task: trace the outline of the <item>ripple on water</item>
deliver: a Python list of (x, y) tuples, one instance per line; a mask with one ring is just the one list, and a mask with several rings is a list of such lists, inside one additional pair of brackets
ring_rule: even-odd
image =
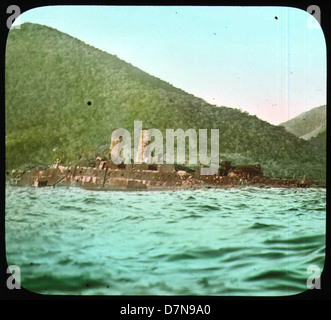
[(6, 248), (7, 260), (21, 267), (22, 286), (34, 292), (56, 294), (98, 294), (121, 295), (163, 294), (178, 295), (279, 295), (299, 293), (306, 289), (307, 266), (313, 264), (323, 268), (325, 252), (325, 238), (326, 198), (324, 189), (299, 190), (251, 188), (216, 190), (197, 190), (150, 192), (99, 192), (70, 188), (22, 188), (8, 187), (6, 191)]

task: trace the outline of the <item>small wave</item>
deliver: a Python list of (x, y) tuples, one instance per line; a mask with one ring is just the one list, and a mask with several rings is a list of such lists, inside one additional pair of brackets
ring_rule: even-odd
[(195, 218), (193, 219), (202, 218), (206, 217), (204, 215), (200, 215), (195, 213), (191, 213), (191, 214), (183, 216), (182, 219)]
[(184, 200), (187, 201), (196, 200), (196, 198), (192, 196), (190, 196)]
[(205, 205), (201, 205), (197, 208), (204, 210), (211, 211), (217, 211), (221, 209), (219, 208), (221, 207), (217, 206), (207, 204)]
[(220, 258), (224, 259), (225, 255), (231, 253), (231, 254), (239, 250), (240, 251), (243, 249), (241, 248), (224, 247), (224, 248), (215, 249), (211, 249), (207, 248), (203, 249), (192, 250), (185, 252), (170, 255), (168, 258), (168, 261), (186, 260), (189, 259), (207, 259)]
[(193, 254), (187, 253), (181, 253), (177, 254), (173, 254), (169, 256), (169, 257), (165, 260), (170, 262), (182, 260), (194, 259), (198, 258)]
[(129, 221), (133, 221), (144, 220), (145, 218), (144, 216), (136, 215), (129, 214), (125, 216), (115, 220), (117, 221), (115, 222)]
[(250, 227), (249, 228), (249, 229), (258, 230), (260, 229), (273, 230), (281, 229), (282, 227), (283, 226), (272, 224), (268, 224), (256, 222), (257, 223), (255, 223)]
[(292, 244), (296, 245), (299, 244), (303, 244), (307, 246), (308, 249), (311, 245), (315, 246), (317, 244), (322, 244), (325, 239), (325, 235), (307, 235), (305, 236), (301, 236), (292, 238), (284, 239), (283, 238), (279, 239), (268, 239), (264, 241), (264, 243), (269, 244)]
[(321, 254), (315, 254), (317, 255), (313, 257), (307, 261), (307, 265), (312, 265), (323, 266), (325, 262), (325, 254), (324, 252)]
[(292, 207), (285, 210), (287, 211), (296, 211), (300, 210), (300, 207), (298, 206), (294, 206), (296, 207)]
[(106, 287), (106, 284), (102, 281), (95, 279), (89, 278), (85, 276), (61, 276), (61, 277), (44, 274), (44, 275), (35, 276), (31, 278), (27, 277), (22, 279), (22, 285), (24, 288), (37, 293), (54, 292), (58, 291), (66, 293), (79, 293), (89, 288), (95, 288)]
[(249, 208), (249, 206), (247, 204), (243, 203), (239, 203), (235, 205), (235, 207), (240, 209), (245, 208)]
[(60, 210), (70, 210), (75, 209), (73, 210), (78, 210), (81, 208), (76, 206), (70, 205), (61, 205), (57, 208)]
[(276, 292), (279, 294), (293, 294), (303, 292), (306, 288), (306, 275), (299, 275), (299, 274), (289, 270), (274, 270), (269, 270), (260, 272), (256, 274), (246, 278), (245, 280), (250, 282), (254, 281), (255, 287), (261, 287), (261, 290), (267, 290), (270, 292)]
[(168, 224), (178, 223), (180, 221), (176, 220), (169, 220), (165, 222)]
[(288, 276), (288, 272), (287, 272), (283, 270), (267, 270), (269, 271), (264, 271), (256, 274), (252, 276), (246, 278), (246, 280), (251, 281), (262, 280), (266, 280), (271, 281), (277, 279), (286, 279)]
[(73, 262), (70, 258), (64, 257), (64, 258), (56, 262), (60, 265), (62, 265), (62, 266), (71, 264)]
[(284, 258), (288, 255), (283, 252), (275, 251), (272, 251), (268, 252), (264, 252), (256, 254), (253, 254), (249, 256), (251, 257), (255, 257), (261, 259), (266, 258), (271, 259), (275, 259), (275, 260)]
[(325, 211), (326, 213), (326, 208), (323, 204), (323, 206), (317, 207), (312, 210), (316, 211)]
[(85, 198), (81, 201), (85, 204), (101, 205), (106, 204), (106, 201), (104, 199), (100, 199), (95, 197), (87, 197)]
[(149, 234), (153, 234), (157, 236), (167, 236), (171, 237), (173, 235), (171, 234), (173, 233), (162, 230), (157, 230), (152, 232)]

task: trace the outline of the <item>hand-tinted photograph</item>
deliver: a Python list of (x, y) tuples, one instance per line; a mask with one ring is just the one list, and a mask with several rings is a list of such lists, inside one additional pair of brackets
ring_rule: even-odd
[(326, 43), (317, 14), (291, 7), (153, 6), (44, 6), (22, 12), (9, 27), (5, 60), (5, 150), (6, 154), (5, 221), (6, 257), (9, 271), (8, 288), (23, 288), (31, 292), (44, 295), (109, 296), (291, 296), (319, 287), (325, 260), (326, 216)]

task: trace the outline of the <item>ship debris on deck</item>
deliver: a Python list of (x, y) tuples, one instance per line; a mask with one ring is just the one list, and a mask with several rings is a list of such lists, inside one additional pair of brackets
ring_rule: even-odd
[(102, 160), (99, 156), (94, 167), (76, 166), (67, 166), (56, 164), (43, 169), (37, 168), (27, 171), (13, 170), (10, 179), (10, 184), (21, 186), (48, 187), (79, 187), (94, 190), (153, 190), (176, 189), (207, 188), (222, 188), (244, 186), (269, 187), (306, 187), (317, 186), (313, 183), (305, 179), (298, 180), (290, 179), (280, 179), (263, 177), (261, 165), (232, 166), (228, 161), (221, 162), (217, 174), (211, 175), (200, 175), (200, 168), (193, 169), (171, 164), (149, 165), (145, 163), (139, 164), (123, 164), (117, 165), (108, 160)]

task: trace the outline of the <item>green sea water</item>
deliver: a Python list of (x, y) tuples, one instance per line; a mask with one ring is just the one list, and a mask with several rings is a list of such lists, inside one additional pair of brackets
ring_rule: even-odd
[(160, 295), (164, 296), (193, 295), (216, 296), (280, 296), (297, 294), (307, 290), (308, 268), (313, 265), (323, 270), (325, 255), (326, 213), (326, 189), (244, 188), (170, 191), (128, 192), (92, 191), (74, 188), (35, 188), (6, 186), (5, 223), (6, 256), (8, 265), (17, 265), (20, 269), (21, 287), (36, 293), (55, 295)]

